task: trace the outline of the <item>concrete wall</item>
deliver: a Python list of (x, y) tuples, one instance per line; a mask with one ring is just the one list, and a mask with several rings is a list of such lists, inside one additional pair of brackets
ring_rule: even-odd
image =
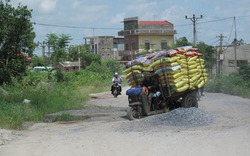
[[(222, 63), (221, 72), (223, 75), (227, 75), (233, 72), (237, 72), (237, 71), (239, 67), (236, 68), (234, 63), (235, 61), (235, 54), (234, 47), (227, 47), (223, 48), (223, 53), (222, 57), (223, 57)], [(241, 61), (247, 61), (249, 65), (250, 61), (250, 44), (245, 44), (247, 45), (237, 46), (236, 51), (236, 59), (238, 62)], [(214, 74), (215, 72), (217, 70), (214, 70)], [(216, 65), (214, 68), (216, 69)]]
[(161, 45), (162, 41), (166, 41), (168, 46), (172, 46), (174, 42), (173, 40), (174, 40), (173, 36), (161, 36), (163, 35), (158, 36), (154, 36), (150, 35), (146, 36), (147, 35), (143, 36), (145, 35), (141, 36), (139, 36), (139, 48), (143, 49), (145, 45), (145, 41), (149, 41), (150, 45), (150, 49), (155, 49), (162, 50), (161, 47)]
[(132, 51), (130, 50), (135, 51), (139, 49), (139, 47), (138, 36), (136, 35), (132, 35), (130, 36), (126, 36), (124, 39), (125, 50), (128, 51)]

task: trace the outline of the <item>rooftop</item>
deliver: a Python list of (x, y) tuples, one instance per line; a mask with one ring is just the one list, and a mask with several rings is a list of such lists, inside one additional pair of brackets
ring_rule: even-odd
[(138, 24), (143, 25), (173, 25), (173, 24), (167, 21), (138, 21)]

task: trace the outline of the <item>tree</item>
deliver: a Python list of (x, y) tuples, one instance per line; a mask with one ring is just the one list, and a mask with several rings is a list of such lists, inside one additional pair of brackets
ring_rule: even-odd
[(209, 72), (210, 73), (212, 73), (213, 66), (216, 62), (216, 57), (215, 59), (214, 54), (216, 50), (213, 46), (208, 45), (203, 42), (199, 42), (197, 45), (197, 47), (199, 50), (199, 52), (203, 54), (203, 58), (205, 59), (205, 65)]
[(40, 66), (47, 66), (44, 62), (41, 57), (35, 56), (33, 56), (31, 60), (31, 65), (30, 63), (31, 67)]
[(101, 56), (98, 54), (96, 54), (90, 53), (88, 46), (89, 48), (89, 45), (78, 45), (76, 46), (70, 46), (69, 49), (68, 60), (75, 61), (77, 61), (79, 58), (80, 57), (83, 69), (84, 68), (85, 68), (94, 62), (98, 64), (101, 64)]
[(231, 44), (233, 47), (235, 44), (236, 41), (236, 46), (244, 45), (245, 44), (243, 39), (237, 40), (238, 39), (234, 39), (234, 40)]
[(189, 43), (186, 37), (182, 37), (178, 39), (176, 39), (175, 47), (189, 46), (192, 45), (190, 42)]
[(47, 42), (50, 48), (52, 48), (52, 52), (53, 51), (49, 59), (51, 60), (51, 64), (54, 66), (57, 66), (60, 61), (65, 61), (67, 58), (67, 52), (66, 47), (67, 47), (70, 40), (71, 40), (71, 36), (69, 35), (62, 34), (58, 36), (57, 34), (51, 33), (49, 34), (47, 34), (47, 38), (46, 42)]
[(62, 34), (58, 36), (58, 35), (54, 33), (49, 33), (51, 34), (47, 34), (47, 39), (46, 41), (49, 47), (49, 51), (51, 47), (53, 52), (52, 53), (50, 57), (49, 55), (49, 59), (50, 65), (54, 65), (53, 66), (56, 70), (56, 74), (57, 82), (62, 82), (64, 79), (62, 72), (59, 67), (59, 62), (67, 60), (67, 52), (66, 47), (67, 47), (70, 40), (71, 40), (71, 36), (69, 35)]
[(36, 45), (33, 41), (35, 37), (35, 33), (33, 31), (33, 26), (30, 20), (32, 16), (31, 14), (32, 10), (28, 10), (27, 6), (22, 6), (20, 3), (17, 8), (11, 7), (10, 0), (6, 0), (4, 3), (2, 0), (0, 2), (0, 61), (0, 85), (4, 83), (11, 83), (11, 77), (22, 77), (22, 74), (25, 72), (26, 68), (25, 62), (26, 64), (27, 59), (24, 55), (32, 56), (34, 49)]

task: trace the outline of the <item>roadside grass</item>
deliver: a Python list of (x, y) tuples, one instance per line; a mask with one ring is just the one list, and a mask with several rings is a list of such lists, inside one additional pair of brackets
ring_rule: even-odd
[[(76, 72), (67, 72), (63, 73), (64, 77), (64, 82), (58, 82), (54, 79), (48, 81), (44, 75), (40, 76), (33, 76), (27, 75), (33, 79), (31, 80), (25, 76), (24, 80), (26, 81), (18, 82), (17, 81), (11, 86), (2, 86), (3, 90), (7, 92), (7, 94), (0, 94), (0, 128), (15, 129), (22, 129), (24, 122), (29, 121), (33, 121), (37, 122), (42, 121), (47, 114), (65, 110), (76, 109), (84, 109), (84, 103), (90, 99), (89, 94), (94, 93), (110, 90), (112, 74), (103, 72), (104, 73), (97, 73), (89, 71), (78, 71)], [(68, 114), (64, 114), (52, 120), (54, 121), (71, 120), (76, 118), (71, 116)], [(24, 99), (30, 100), (30, 103), (23, 103)]]
[(205, 90), (209, 92), (219, 92), (227, 94), (239, 96), (250, 99), (250, 83), (249, 81), (244, 79), (241, 75), (235, 73), (227, 76), (210, 77), (208, 81), (205, 86)]

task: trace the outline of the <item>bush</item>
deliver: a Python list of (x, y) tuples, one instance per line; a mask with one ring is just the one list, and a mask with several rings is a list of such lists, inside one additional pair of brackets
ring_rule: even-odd
[(93, 72), (100, 73), (104, 72), (105, 71), (109, 71), (108, 67), (106, 66), (101, 65), (100, 63), (92, 62), (87, 68), (86, 66), (86, 70)]
[(243, 97), (250, 98), (250, 82), (245, 80), (243, 76), (236, 73), (233, 73), (227, 76), (210, 77), (205, 87), (206, 91), (211, 92), (220, 92), (232, 95), (242, 96)]
[[(90, 99), (89, 94), (92, 93), (99, 92), (110, 89), (111, 74), (102, 72), (98, 73), (85, 70), (84, 71), (68, 72), (62, 73), (64, 77), (63, 81), (59, 83), (54, 78), (54, 81), (48, 82), (46, 76), (40, 75), (27, 75), (27, 77), (24, 77), (23, 81), (14, 81), (13, 86), (2, 86), (3, 88), (8, 94), (0, 94), (0, 100), (1, 98), (0, 107), (0, 127), (5, 128), (9, 128), (20, 129), (25, 121), (42, 121), (47, 114), (60, 111), (72, 109), (79, 109), (84, 108), (84, 102)], [(31, 101), (29, 104), (24, 104), (22, 100), (27, 99)], [(31, 74), (36, 74), (32, 72)]]
[(206, 91), (213, 92), (217, 92), (215, 93), (221, 92), (222, 84), (222, 78), (220, 77), (212, 77), (210, 78), (209, 78), (205, 86)]
[[(0, 117), (0, 126), (3, 128), (9, 128), (20, 129), (25, 121), (43, 121), (46, 116), (51, 113), (66, 110), (75, 109), (79, 109), (84, 108), (84, 102), (90, 99), (89, 94), (92, 93), (106, 91), (110, 90), (111, 80), (115, 71), (121, 71), (120, 64), (114, 61), (111, 60), (101, 63), (92, 62), (85, 70), (72, 72), (64, 72), (57, 70), (57, 72), (48, 73), (32, 72), (28, 72), (26, 76), (19, 80), (15, 78), (12, 79), (13, 85), (8, 85), (2, 86), (4, 91), (8, 92), (8, 94), (4, 94), (0, 92), (0, 100), (1, 98), (0, 107)], [(63, 115), (54, 120), (71, 120), (73, 117), (63, 114)], [(22, 100), (27, 99), (31, 101), (29, 104), (24, 104)]]
[(106, 61), (105, 61), (101, 63), (92, 62), (86, 69), (86, 70), (94, 72), (102, 72), (106, 71), (105, 72), (113, 75), (116, 72), (121, 72), (122, 69), (120, 64), (117, 61), (113, 60), (108, 60)]
[(120, 63), (116, 62), (118, 61), (110, 60), (106, 60), (108, 61), (103, 61), (105, 62), (101, 63), (109, 69), (109, 72), (113, 73), (112, 74), (116, 72), (121, 72), (121, 68), (122, 70)]
[(245, 79), (243, 80), (249, 80), (250, 78), (250, 65), (243, 65), (245, 66), (241, 66), (239, 70), (239, 74)]

